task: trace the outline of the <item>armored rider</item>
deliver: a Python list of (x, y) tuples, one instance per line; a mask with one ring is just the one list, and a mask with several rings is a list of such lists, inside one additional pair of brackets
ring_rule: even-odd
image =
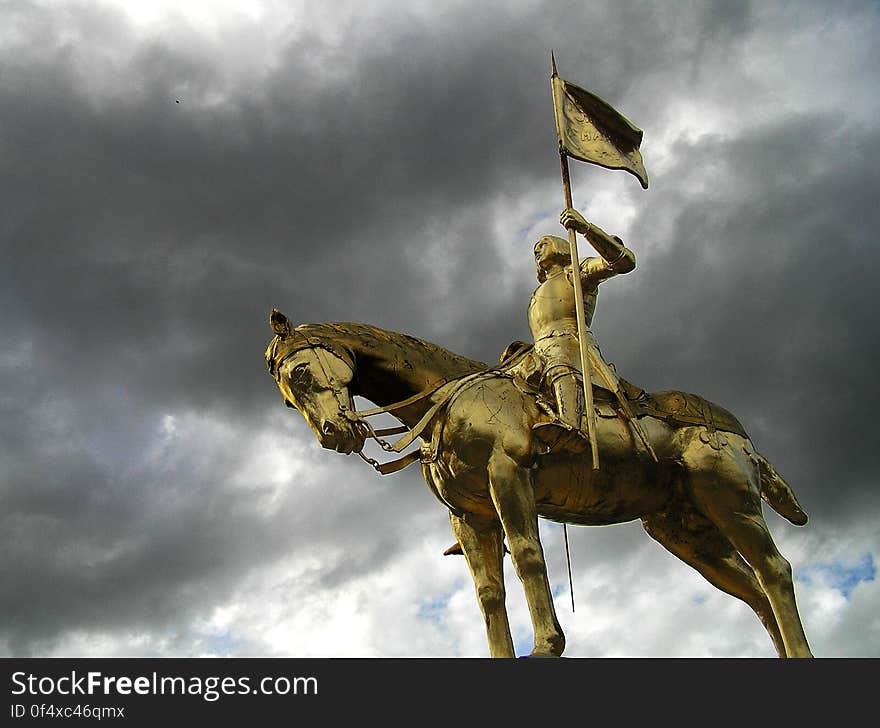
[[(528, 309), (528, 320), (537, 353), (543, 365), (544, 381), (556, 398), (557, 420), (534, 425), (535, 436), (551, 447), (562, 437), (574, 445), (570, 434), (577, 434), (586, 441), (581, 378), (581, 364), (569, 242), (557, 236), (544, 236), (533, 246), (539, 286), (532, 295)], [(618, 237), (609, 235), (597, 226), (588, 222), (574, 209), (568, 208), (561, 214), (560, 221), (564, 227), (582, 234), (600, 255), (580, 261), (580, 274), (584, 301), (585, 335), (591, 379), (594, 385), (608, 390), (608, 398), (616, 397), (620, 402), (625, 414), (629, 413), (617, 374), (603, 359), (595, 339), (589, 328), (595, 310), (599, 284), (616, 275), (630, 272), (636, 267), (635, 256)], [(639, 428), (638, 421), (628, 416), (633, 428)]]
[[(528, 308), (528, 320), (534, 341), (534, 348), (543, 366), (543, 378), (553, 391), (557, 409), (557, 420), (539, 423), (532, 428), (537, 438), (552, 448), (563, 442), (574, 450), (586, 449), (587, 439), (583, 417), (580, 352), (569, 242), (556, 236), (542, 236), (534, 246), (537, 278), (540, 284), (533, 293)], [(601, 257), (587, 257), (580, 264), (585, 320), (589, 328), (595, 310), (599, 283), (616, 275), (631, 272), (636, 266), (634, 253), (623, 245), (619, 237), (609, 235), (599, 227), (588, 222), (574, 209), (568, 208), (560, 216), (561, 225), (584, 235)], [(617, 397), (625, 413), (629, 411), (617, 374), (603, 359), (592, 331), (585, 331), (592, 384), (608, 391), (608, 398)], [(461, 545), (457, 542), (444, 551), (444, 555), (462, 554)], [(637, 420), (630, 415), (628, 419), (642, 440), (646, 441)], [(519, 349), (524, 342), (514, 342), (501, 357), (502, 362), (508, 358), (512, 348)]]

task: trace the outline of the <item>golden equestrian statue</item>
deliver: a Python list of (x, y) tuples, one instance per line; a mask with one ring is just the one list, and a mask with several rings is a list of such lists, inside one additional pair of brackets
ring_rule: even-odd
[[(629, 402), (658, 460), (639, 443), (614, 401), (600, 402), (596, 433), (603, 460), (601, 469), (595, 471), (588, 448), (550, 450), (534, 436), (534, 426), (555, 419), (551, 400), (517, 375), (516, 369), (534, 350), (525, 347), (504, 364), (492, 368), (411, 336), (356, 323), (307, 324), (294, 327), (284, 314), (273, 310), (271, 322), (275, 335), (265, 354), (285, 403), (302, 414), (323, 447), (342, 453), (360, 453), (368, 436), (381, 439), (390, 432), (373, 430), (367, 419), (370, 413), (389, 411), (402, 422), (408, 433), (385, 449), (402, 451), (419, 436), (423, 446), (379, 472), (393, 472), (409, 462), (420, 461), (427, 486), (449, 510), (452, 527), (472, 573), (492, 656), (514, 656), (506, 610), (502, 563), (505, 537), (525, 593), (535, 634), (533, 655), (560, 655), (566, 642), (555, 611), (538, 530), (538, 517), (579, 525), (607, 525), (640, 519), (649, 535), (698, 571), (715, 586), (749, 604), (767, 630), (780, 656), (811, 655), (798, 612), (789, 563), (778, 551), (762, 514), (762, 499), (791, 522), (802, 525), (807, 519), (788, 485), (757, 451), (735, 416), (698, 396), (680, 392), (642, 393)], [(378, 405), (374, 411), (355, 412), (352, 396), (359, 395)]]
[[(566, 206), (560, 218), (569, 240), (545, 235), (533, 247), (539, 284), (527, 309), (534, 344), (515, 342), (492, 367), (417, 338), (358, 323), (294, 324), (277, 309), (269, 317), (274, 334), (265, 359), (286, 404), (301, 413), (323, 447), (345, 454), (357, 453), (384, 475), (419, 461), (427, 487), (449, 511), (452, 529), (472, 575), (492, 657), (513, 657), (514, 651), (505, 604), (503, 565), (506, 543), (523, 586), (534, 631), (533, 655), (560, 656), (566, 641), (557, 618), (538, 529), (538, 518), (580, 525), (609, 525), (640, 519), (649, 535), (720, 589), (748, 604), (765, 627), (780, 657), (812, 656), (797, 608), (790, 564), (778, 551), (762, 513), (762, 500), (793, 524), (802, 525), (808, 520), (790, 487), (758, 451), (735, 416), (698, 395), (675, 391), (648, 393), (622, 379), (603, 358), (590, 329), (599, 282), (634, 269), (636, 257), (623, 243), (585, 220), (572, 208), (567, 157), (633, 172), (647, 188), (647, 178), (638, 149), (641, 133), (602, 100), (558, 77), (554, 61), (552, 79)], [(403, 453), (419, 439), (421, 446), (384, 465), (362, 454), (366, 439), (373, 438), (388, 452)], [(376, 431), (368, 419), (379, 412), (394, 415), (402, 426)], [(600, 255), (579, 260), (575, 234), (581, 233)], [(372, 410), (355, 411), (355, 394), (377, 405)]]

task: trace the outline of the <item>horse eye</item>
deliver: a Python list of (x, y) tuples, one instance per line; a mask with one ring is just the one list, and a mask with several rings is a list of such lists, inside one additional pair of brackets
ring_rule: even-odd
[(302, 363), (294, 367), (290, 374), (291, 379), (296, 380), (302, 380), (308, 377), (308, 364)]

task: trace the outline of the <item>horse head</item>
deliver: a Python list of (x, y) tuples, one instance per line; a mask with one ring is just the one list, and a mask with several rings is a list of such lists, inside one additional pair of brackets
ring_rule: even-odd
[(273, 309), (269, 322), (276, 335), (266, 353), (267, 364), (276, 381), (285, 403), (301, 413), (323, 447), (347, 454), (361, 451), (366, 437), (366, 428), (356, 414), (349, 387), (354, 375), (354, 357), (348, 350), (334, 342), (313, 338), (291, 326), (289, 320), (279, 311)]

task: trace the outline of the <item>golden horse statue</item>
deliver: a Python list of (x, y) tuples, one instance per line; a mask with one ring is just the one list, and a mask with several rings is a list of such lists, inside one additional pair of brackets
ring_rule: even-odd
[[(762, 513), (762, 499), (795, 525), (808, 521), (788, 485), (756, 450), (740, 424), (729, 412), (695, 395), (678, 392), (654, 393), (632, 391), (632, 405), (657, 457), (656, 462), (611, 401), (604, 401), (596, 389), (597, 433), (602, 469), (593, 470), (590, 452), (549, 449), (533, 437), (533, 424), (552, 419), (545, 397), (518, 374), (517, 366), (530, 352), (521, 346), (507, 362), (493, 368), (414, 337), (352, 322), (294, 325), (275, 309), (269, 318), (274, 334), (265, 356), (286, 404), (300, 411), (323, 447), (347, 454), (361, 452), (367, 438), (373, 436), (397, 452), (420, 436), (424, 445), (400, 463), (419, 461), (428, 487), (449, 508), (452, 527), (472, 574), (492, 657), (515, 656), (506, 609), (503, 570), (505, 539), (524, 590), (534, 630), (533, 655), (561, 656), (566, 641), (556, 615), (538, 529), (538, 517), (580, 525), (607, 525), (640, 519), (649, 535), (704, 576), (710, 583), (748, 604), (766, 628), (780, 657), (810, 657), (811, 653), (796, 605), (790, 564), (777, 549)], [(409, 431), (393, 448), (387, 445), (365, 417), (379, 411), (392, 412)], [(378, 405), (375, 411), (357, 413), (352, 402), (356, 394)]]

